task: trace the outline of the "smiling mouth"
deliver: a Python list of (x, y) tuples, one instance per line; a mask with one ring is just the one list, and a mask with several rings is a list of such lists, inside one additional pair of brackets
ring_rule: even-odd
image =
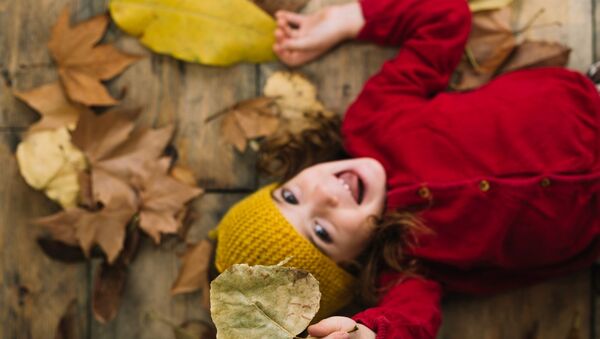
[(349, 191), (356, 203), (360, 205), (363, 201), (365, 189), (364, 188), (364, 183), (360, 177), (355, 173), (351, 171), (344, 171), (337, 174), (336, 175), (341, 184)]

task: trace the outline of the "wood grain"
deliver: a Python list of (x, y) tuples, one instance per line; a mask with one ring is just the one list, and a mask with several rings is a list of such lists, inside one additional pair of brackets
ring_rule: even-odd
[[(200, 292), (171, 297), (170, 288), (178, 273), (179, 261), (176, 254), (184, 249), (181, 242), (171, 238), (159, 246), (155, 246), (148, 237), (144, 237), (140, 251), (129, 270), (124, 299), (116, 319), (106, 325), (101, 325), (93, 320), (91, 338), (95, 339), (132, 338), (145, 339), (166, 338), (174, 338), (171, 328), (162, 321), (153, 319), (152, 314), (168, 319), (178, 324), (182, 323), (187, 320), (200, 319), (206, 316), (201, 306), (201, 296)], [(197, 216), (188, 233), (188, 241), (193, 243), (205, 237), (209, 229), (214, 228), (226, 210), (244, 195), (229, 193), (227, 194), (207, 194), (193, 202), (193, 213)]]
[(515, 0), (513, 7), (515, 19), (514, 27), (518, 29), (523, 28), (540, 10), (544, 11), (534, 23), (531, 29), (523, 34), (523, 38), (557, 41), (567, 45), (573, 49), (568, 67), (581, 71), (586, 71), (593, 59), (593, 37), (592, 0), (547, 0), (543, 1)]
[(443, 307), (443, 324), (438, 339), (500, 339), (504, 338), (525, 339), (567, 339), (574, 321), (578, 322), (580, 338), (590, 338), (590, 274), (588, 270), (533, 286), (490, 297), (452, 297), (445, 301)]
[(16, 133), (0, 132), (0, 163), (2, 163), (2, 174), (0, 178), (0, 246), (2, 253), (0, 260), (0, 331), (0, 338), (50, 338), (54, 336), (59, 320), (72, 300), (76, 301), (79, 312), (76, 331), (82, 335), (86, 333), (88, 324), (86, 314), (89, 305), (87, 297), (88, 289), (87, 264), (68, 265), (53, 261), (43, 254), (36, 243), (36, 238), (44, 233), (40, 228), (30, 224), (30, 219), (50, 214), (58, 208), (41, 193), (34, 191), (23, 180), (18, 172), (16, 161), (11, 151), (18, 141)]

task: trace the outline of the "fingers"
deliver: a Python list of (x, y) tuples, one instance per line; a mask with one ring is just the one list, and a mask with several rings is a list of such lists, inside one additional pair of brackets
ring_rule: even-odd
[(287, 11), (283, 10), (280, 10), (275, 13), (275, 15), (278, 20), (281, 19), (287, 24), (291, 23), (292, 25), (299, 26), (306, 20), (306, 16), (292, 12)]
[(311, 336), (321, 337), (340, 332), (340, 334), (347, 334), (346, 332), (351, 330), (355, 327), (356, 323), (353, 319), (345, 317), (334, 316), (334, 317), (327, 318), (314, 325), (308, 327), (308, 331)]

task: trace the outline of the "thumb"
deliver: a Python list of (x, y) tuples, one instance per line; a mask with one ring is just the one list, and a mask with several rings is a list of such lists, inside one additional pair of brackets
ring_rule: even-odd
[(336, 316), (327, 318), (314, 325), (308, 327), (308, 333), (312, 336), (321, 337), (326, 336), (335, 332), (346, 332), (354, 328), (356, 322), (352, 319), (345, 317)]

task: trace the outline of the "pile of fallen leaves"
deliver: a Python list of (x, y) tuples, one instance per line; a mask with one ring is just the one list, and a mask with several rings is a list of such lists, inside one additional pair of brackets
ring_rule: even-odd
[(139, 57), (122, 53), (110, 44), (97, 45), (106, 30), (109, 18), (103, 15), (95, 17), (71, 27), (69, 23), (69, 11), (64, 9), (53, 29), (48, 47), (56, 63), (60, 77), (59, 81), (15, 95), (41, 114), (41, 119), (28, 129), (16, 152), (19, 168), (26, 182), (63, 206), (63, 211), (34, 221), (49, 231), (51, 238), (42, 238), (38, 241), (47, 254), (62, 261), (80, 261), (95, 255), (103, 259), (95, 278), (93, 301), (94, 316), (103, 323), (115, 317), (124, 284), (127, 266), (135, 256), (141, 230), (159, 244), (162, 234), (178, 233), (186, 212), (186, 203), (202, 193), (188, 170), (179, 166), (165, 152), (173, 133), (172, 125), (157, 129), (136, 127), (135, 122), (140, 112), (113, 109), (101, 114), (94, 113), (91, 106), (109, 106), (117, 103), (101, 82), (119, 74)]
[(543, 8), (523, 27), (516, 30), (511, 29), (512, 15), (511, 0), (471, 0), (470, 5), (473, 12), (472, 28), (467, 45), (464, 57), (457, 69), (450, 87), (457, 90), (467, 90), (476, 88), (486, 83), (496, 76), (508, 72), (528, 68), (548, 66), (564, 67), (568, 62), (571, 49), (557, 42), (527, 40), (522, 37), (523, 33), (530, 29), (539, 15), (543, 15)]

